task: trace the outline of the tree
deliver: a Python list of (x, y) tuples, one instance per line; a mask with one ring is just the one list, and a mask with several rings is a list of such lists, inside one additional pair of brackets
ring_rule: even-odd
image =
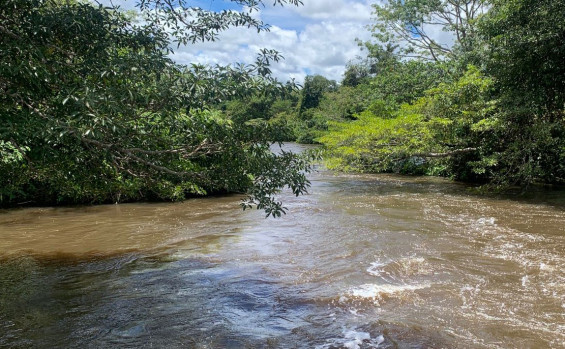
[(544, 0), (539, 1), (527, 0), (517, 0), (503, 1), (492, 1), (492, 7), (479, 23), (480, 35), (483, 43), (478, 56), (485, 68), (486, 73), (495, 78), (497, 90), (494, 98), (500, 99), (500, 111), (498, 115), (501, 125), (498, 135), (498, 141), (501, 161), (500, 167), (505, 169), (508, 174), (499, 180), (515, 184), (528, 184), (536, 181), (565, 183), (565, 87), (565, 44), (565, 5), (564, 1)]
[[(384, 3), (377, 3), (373, 5), (376, 22), (372, 28), (373, 35), (380, 44), (393, 44), (399, 56), (404, 57), (412, 57), (437, 61), (453, 57), (456, 50), (468, 51), (472, 49), (473, 37), (476, 31), (474, 21), (487, 10), (487, 0), (389, 0)], [(452, 33), (454, 41), (454, 45), (438, 41), (431, 33), (440, 31)]]
[(480, 23), (481, 35), (484, 40), (486, 49), (482, 58), (486, 63), (486, 71), (497, 79), (498, 84), (508, 99), (528, 107), (532, 113), (542, 113), (549, 117), (554, 113), (561, 113), (565, 104), (565, 64), (565, 46), (563, 42), (565, 35), (565, 15), (564, 2), (547, 0), (536, 1), (530, 0), (513, 0), (511, 1), (494, 1), (492, 8)]
[[(305, 192), (308, 183), (302, 171), (310, 169), (308, 163), (294, 154), (286, 153), (275, 155), (269, 149), (271, 135), (277, 131), (264, 124), (238, 123), (213, 108), (219, 101), (253, 94), (274, 94), (292, 89), (270, 77), (268, 63), (281, 59), (277, 51), (263, 50), (254, 64), (231, 67), (180, 66), (168, 59), (171, 27), (178, 42), (215, 39), (214, 34), (230, 25), (251, 25), (262, 31), (266, 27), (245, 15), (236, 21), (237, 14), (192, 12), (183, 1), (174, 4), (170, 1), (141, 1), (140, 6), (144, 11), (155, 12), (146, 24), (136, 24), (126, 15), (116, 10), (90, 4), (42, 0), (6, 0), (0, 10), (0, 116), (2, 120), (0, 127), (0, 204), (11, 205), (22, 202), (49, 203), (112, 202), (145, 199), (176, 199), (213, 192), (249, 192), (244, 208), (255, 204), (269, 215), (278, 216), (285, 210), (273, 196), (286, 185), (297, 195)], [(170, 28), (159, 27), (167, 17)], [(238, 3), (261, 4), (256, 1), (238, 1)]]
[[(439, 174), (462, 180), (485, 183), (499, 189), (517, 185), (525, 187), (533, 183), (565, 183), (565, 57), (565, 8), (563, 1), (505, 0), (482, 1), (460, 0), (391, 0), (374, 5), (378, 21), (373, 28), (377, 43), (362, 43), (368, 51), (367, 59), (360, 64), (372, 73), (355, 87), (356, 91), (369, 91), (363, 111), (353, 115), (354, 121), (346, 120), (330, 123), (329, 132), (317, 139), (326, 146), (331, 167), (360, 171), (391, 171)], [(430, 33), (435, 27), (452, 33), (455, 44), (450, 47), (434, 41)]]
[(362, 83), (369, 77), (370, 71), (365, 65), (359, 64), (348, 64), (344, 73), (344, 76), (341, 82), (342, 86), (355, 87)]
[(300, 108), (301, 113), (308, 109), (314, 108), (318, 106), (324, 93), (327, 92), (334, 91), (337, 87), (337, 83), (324, 77), (320, 75), (310, 75), (305, 78), (304, 85), (302, 92), (302, 96)]
[(488, 136), (491, 130), (494, 107), (489, 99), (493, 81), (482, 76), (477, 68), (472, 67), (462, 78), (454, 82), (442, 83), (437, 87), (425, 91), (424, 96), (415, 100), (410, 104), (404, 103), (397, 109), (387, 108), (387, 104), (382, 101), (377, 101), (363, 112), (357, 115), (357, 120), (350, 122), (334, 122), (330, 124), (330, 132), (319, 139), (329, 150), (330, 166), (335, 168), (365, 172), (380, 172), (425, 173), (447, 175), (466, 180), (476, 179), (485, 173), (488, 167), (493, 165), (490, 151), (493, 139)]
[[(138, 0), (137, 6), (150, 22), (157, 26), (170, 28), (173, 36), (179, 44), (194, 43), (198, 41), (213, 41), (217, 40), (220, 33), (230, 27), (241, 27), (254, 28), (259, 32), (269, 30), (269, 26), (254, 16), (253, 12), (258, 11), (261, 7), (265, 6), (265, 0), (228, 0), (244, 7), (246, 11), (237, 11), (225, 10), (218, 12), (206, 10), (190, 4), (194, 1), (186, 0)], [(302, 4), (302, 0), (273, 0), (273, 6), (289, 4), (294, 6)]]

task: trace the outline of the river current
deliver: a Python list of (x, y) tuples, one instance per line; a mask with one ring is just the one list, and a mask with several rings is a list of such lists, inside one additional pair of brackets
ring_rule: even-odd
[(194, 199), (182, 203), (128, 204), (65, 208), (28, 208), (0, 211), (0, 347), (13, 348), (400, 348), (565, 348), (565, 192), (541, 190), (526, 196), (485, 197), (470, 194), (467, 186), (435, 178), (338, 174), (321, 169), (310, 176), (312, 186), (308, 195), (297, 197), (285, 192), (281, 197), (289, 212), (280, 219), (266, 219), (261, 211), (242, 211), (237, 196)]

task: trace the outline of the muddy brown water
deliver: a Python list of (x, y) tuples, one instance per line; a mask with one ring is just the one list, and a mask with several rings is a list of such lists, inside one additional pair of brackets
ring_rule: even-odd
[(466, 186), (435, 178), (414, 178), (389, 175), (347, 175), (321, 170), (311, 175), (312, 185), (309, 195), (296, 198), (286, 193), (282, 195), (289, 212), (280, 219), (265, 219), (260, 211), (240, 211), (238, 196), (189, 200), (183, 203), (131, 204), (67, 208), (27, 208), (0, 212), (0, 347), (15, 348), (477, 348), (565, 348), (565, 192), (541, 191), (531, 197), (482, 197), (469, 194)]

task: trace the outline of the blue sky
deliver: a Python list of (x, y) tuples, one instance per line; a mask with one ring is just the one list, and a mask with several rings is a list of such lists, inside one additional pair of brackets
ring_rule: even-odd
[[(361, 54), (355, 39), (369, 39), (370, 35), (366, 27), (371, 21), (371, 3), (376, 0), (303, 0), (304, 6), (272, 6), (272, 0), (265, 0), (266, 6), (254, 14), (271, 26), (271, 31), (258, 34), (256, 31), (243, 28), (232, 28), (221, 34), (219, 41), (190, 45), (174, 49), (173, 59), (182, 64), (198, 63), (211, 64), (228, 64), (236, 62), (252, 63), (260, 48), (271, 48), (281, 52), (285, 60), (274, 64), (272, 68), (274, 75), (284, 81), (294, 77), (300, 83), (307, 74), (319, 74), (340, 81), (346, 64)], [(194, 0), (194, 5), (206, 9), (218, 10), (227, 8), (238, 9), (237, 5), (225, 0)], [(112, 0), (113, 5), (119, 5), (126, 10), (134, 7), (136, 0)], [(102, 3), (109, 4), (111, 0), (98, 0)]]

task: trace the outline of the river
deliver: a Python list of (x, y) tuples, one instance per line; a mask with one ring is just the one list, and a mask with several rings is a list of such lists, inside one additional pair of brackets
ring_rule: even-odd
[(278, 219), (266, 219), (261, 211), (240, 211), (238, 196), (193, 199), (182, 203), (128, 204), (65, 208), (28, 208), (0, 211), (0, 347), (15, 348), (364, 348), (565, 348), (565, 192), (543, 190), (529, 196), (486, 197), (469, 194), (466, 186), (437, 178), (336, 174), (321, 169), (310, 176), (312, 184), (309, 195), (294, 197), (286, 192), (282, 196), (289, 213)]

